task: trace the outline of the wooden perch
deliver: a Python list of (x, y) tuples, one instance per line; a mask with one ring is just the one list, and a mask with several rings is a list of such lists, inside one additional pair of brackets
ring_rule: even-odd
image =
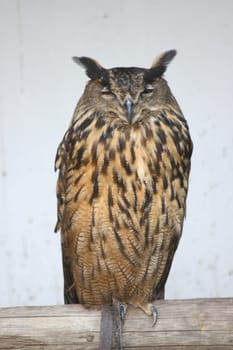
[[(157, 324), (152, 329), (152, 319), (138, 309), (128, 307), (124, 326), (123, 339), (124, 349), (137, 350), (163, 349), (174, 350), (182, 349), (203, 350), (227, 350), (233, 349), (233, 298), (214, 299), (174, 300), (157, 301), (158, 317)], [(100, 311), (86, 309), (79, 305), (67, 305), (63, 306), (25, 307), (0, 308), (0, 349), (4, 350), (11, 349), (35, 349), (56, 350), (99, 349)]]

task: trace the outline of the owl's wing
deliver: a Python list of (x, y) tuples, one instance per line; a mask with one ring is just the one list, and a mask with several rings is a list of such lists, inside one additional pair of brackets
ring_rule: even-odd
[(66, 166), (64, 166), (68, 160), (67, 155), (65, 148), (65, 142), (67, 134), (64, 138), (58, 148), (55, 163), (55, 170), (59, 170), (59, 174), (57, 184), (57, 217), (58, 215), (55, 231), (61, 230), (61, 237), (62, 259), (63, 265), (64, 287), (64, 298), (65, 304), (74, 304), (79, 303), (75, 288), (74, 281), (68, 249), (65, 228), (65, 226), (61, 224), (63, 220), (64, 211), (66, 182), (67, 173)]
[[(164, 173), (161, 175), (165, 184), (166, 184), (167, 190), (161, 187), (159, 189), (164, 201), (164, 211), (167, 217), (166, 221), (161, 228), (164, 232), (164, 235), (169, 243), (166, 249), (162, 248), (157, 252), (162, 268), (158, 272), (158, 278), (153, 290), (153, 295), (154, 299), (163, 299), (166, 282), (171, 268), (172, 262), (182, 234), (184, 220), (186, 212), (186, 199), (188, 188), (188, 182), (191, 164), (191, 158), (193, 146), (187, 123), (184, 119), (181, 124), (176, 118), (174, 111), (169, 110), (164, 113), (163, 122), (166, 122), (163, 126), (167, 136), (160, 147), (165, 149), (161, 162), (161, 169), (165, 169)], [(165, 129), (167, 125), (169, 125), (169, 129)]]

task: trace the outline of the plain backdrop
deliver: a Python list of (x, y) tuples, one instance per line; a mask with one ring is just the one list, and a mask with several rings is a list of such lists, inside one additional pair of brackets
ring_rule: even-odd
[(76, 0), (0, 0), (0, 306), (55, 304), (63, 302), (60, 236), (53, 233), (56, 217), (56, 209), (54, 161), (57, 146), (66, 130), (76, 104), (84, 88), (87, 78), (83, 70), (71, 61), (72, 55), (94, 57), (106, 67), (121, 66), (136, 66), (149, 67), (156, 55), (168, 49), (178, 49), (178, 54), (167, 70), (166, 78), (188, 121), (194, 145), (187, 213), (182, 239), (175, 257), (168, 281), (166, 298), (224, 297), (233, 295), (233, 234), (232, 230), (233, 208), (233, 41), (233, 0), (172, 0), (117, 0), (82, 1)]

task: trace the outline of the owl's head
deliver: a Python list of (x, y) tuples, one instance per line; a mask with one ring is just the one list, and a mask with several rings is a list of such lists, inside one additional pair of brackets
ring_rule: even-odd
[(166, 70), (167, 66), (176, 54), (176, 50), (170, 50), (160, 55), (153, 61), (152, 65), (149, 69), (133, 67), (120, 67), (108, 69), (101, 66), (98, 62), (91, 58), (85, 57), (73, 57), (74, 61), (85, 68), (87, 75), (90, 79), (83, 94), (82, 101), (92, 108), (116, 115), (127, 122), (132, 124), (138, 120), (148, 110), (152, 111), (163, 107), (172, 99), (171, 93), (166, 81), (163, 79), (163, 75)]

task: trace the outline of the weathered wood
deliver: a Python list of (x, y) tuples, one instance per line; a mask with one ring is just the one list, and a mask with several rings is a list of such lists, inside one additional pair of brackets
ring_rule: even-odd
[[(173, 350), (183, 349), (196, 350), (233, 350), (233, 298), (214, 299), (170, 300), (156, 302), (158, 313), (158, 320), (156, 326), (152, 329), (152, 319), (138, 309), (128, 307), (123, 332), (123, 341), (124, 349), (137, 350), (164, 349)], [(101, 310), (87, 310), (79, 305), (66, 305), (62, 306), (26, 307), (0, 308), (0, 350), (14, 349), (55, 350), (98, 349), (99, 343)]]

